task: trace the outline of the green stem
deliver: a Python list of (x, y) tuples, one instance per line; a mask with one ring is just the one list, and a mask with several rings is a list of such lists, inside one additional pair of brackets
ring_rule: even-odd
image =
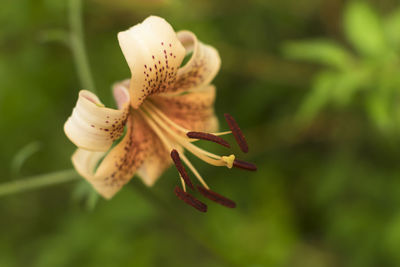
[[(81, 86), (86, 89), (95, 92), (95, 87), (84, 43), (84, 39), (82, 19), (82, 4), (81, 0), (69, 0), (69, 6), (68, 10), (69, 14), (69, 24), (70, 28), (69, 43), (74, 59)], [(69, 181), (76, 180), (80, 177), (75, 170), (64, 170), (51, 173), (38, 175), (15, 181), (0, 184), (0, 197), (16, 193), (19, 193), (40, 188), (63, 183)]]
[(85, 89), (96, 93), (95, 85), (93, 79), (90, 67), (84, 42), (84, 38), (82, 18), (82, 5), (81, 0), (69, 0), (69, 15), (70, 37), (70, 44), (74, 59), (81, 86)]
[(38, 175), (10, 182), (5, 182), (7, 183), (0, 184), (0, 197), (12, 194), (28, 191), (35, 189), (62, 183), (75, 180), (79, 178), (79, 176), (75, 170), (68, 170), (58, 171), (56, 172)]

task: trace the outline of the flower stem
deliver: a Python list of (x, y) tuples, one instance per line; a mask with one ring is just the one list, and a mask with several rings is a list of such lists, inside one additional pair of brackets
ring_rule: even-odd
[(69, 0), (69, 9), (68, 11), (69, 15), (70, 37), (70, 45), (73, 55), (77, 71), (81, 86), (85, 89), (96, 93), (95, 85), (91, 71), (84, 42), (84, 36), (82, 18), (82, 4), (81, 0)]
[[(68, 12), (70, 32), (69, 35), (69, 45), (72, 52), (80, 83), (82, 87), (95, 93), (96, 91), (88, 59), (84, 42), (84, 38), (82, 18), (82, 4), (81, 0), (69, 0)], [(70, 170), (65, 170), (33, 176), (23, 179), (0, 184), (0, 197), (16, 193), (19, 193), (44, 187), (54, 185), (76, 180), (80, 177), (75, 170), (68, 169)]]
[(64, 170), (45, 174), (37, 175), (22, 179), (10, 182), (5, 182), (7, 183), (0, 184), (0, 197), (12, 194), (19, 193), (36, 189), (44, 187), (58, 184), (78, 179), (79, 177), (75, 170), (70, 169)]

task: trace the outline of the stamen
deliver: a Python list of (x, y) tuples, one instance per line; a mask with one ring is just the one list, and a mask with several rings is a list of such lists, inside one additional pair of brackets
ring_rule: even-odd
[[(156, 125), (142, 110), (138, 109), (138, 111), (142, 117), (146, 120), (149, 125), (160, 139), (167, 150), (171, 150), (172, 148), (172, 146), (167, 138), (162, 134), (160, 130)], [(185, 182), (181, 175), (180, 174), (180, 178), (182, 186), (185, 192), (186, 192), (186, 187)]]
[(186, 185), (184, 180), (180, 174), (179, 175), (179, 176), (183, 190), (184, 190), (185, 193), (186, 191)]
[(191, 189), (195, 190), (195, 189), (191, 181), (187, 172), (182, 163), (178, 152), (174, 149), (171, 152), (171, 157), (180, 175), (183, 179), (186, 185), (188, 185)]
[(202, 212), (206, 212), (207, 210), (207, 205), (197, 199), (191, 195), (183, 191), (177, 186), (176, 186), (174, 191), (178, 198), (179, 198), (187, 204), (193, 207)]
[[(157, 115), (153, 113), (151, 114), (150, 111), (145, 105), (144, 108), (151, 115), (151, 119), (155, 122), (163, 129), (174, 138), (176, 142), (177, 142), (199, 158), (204, 161), (210, 164), (210, 165), (219, 166), (226, 166), (226, 164), (221, 158), (221, 156), (216, 155), (200, 148), (187, 141), (188, 139), (179, 135), (166, 125)], [(150, 120), (150, 116), (148, 116), (149, 118)]]
[(224, 116), (239, 146), (243, 152), (247, 153), (248, 151), (248, 145), (242, 132), (235, 120), (230, 114), (226, 113), (225, 112)]
[(179, 125), (170, 119), (161, 111), (157, 108), (149, 101), (147, 103), (143, 103), (145, 104), (143, 105), (147, 107), (147, 111), (149, 111), (149, 109), (153, 110), (156, 113), (164, 120), (172, 126), (176, 128), (178, 130), (182, 132), (187, 132), (191, 131)]
[(200, 186), (197, 186), (198, 191), (205, 197), (209, 199), (226, 207), (230, 208), (234, 208), (236, 207), (236, 203), (233, 201), (217, 193)]
[[(151, 111), (149, 112), (152, 116), (153, 114), (152, 110), (153, 111), (162, 119), (169, 124), (174, 127), (175, 127), (175, 129), (185, 133), (188, 132), (192, 131), (179, 125), (173, 121), (160, 110), (152, 103), (149, 101), (145, 102), (147, 103), (142, 103), (144, 104), (142, 105), (147, 107), (147, 111)], [(217, 136), (230, 134), (233, 132), (229, 131), (223, 131), (225, 132), (220, 132), (212, 133), (212, 134)], [(198, 141), (196, 140), (190, 140), (193, 141)]]
[(189, 168), (196, 177), (205, 188), (209, 189), (208, 185), (206, 183), (195, 167), (194, 167), (184, 154), (182, 154), (182, 159), (184, 162)]
[(208, 163), (215, 166), (225, 166), (225, 165), (221, 160), (221, 156), (216, 155), (198, 147), (189, 142), (185, 142), (185, 141), (181, 139), (179, 143), (183, 146), (189, 151), (195, 155), (199, 158)]
[[(172, 146), (166, 136), (162, 134), (162, 133), (160, 129), (147, 114), (139, 109), (138, 110), (139, 112), (153, 130), (162, 141), (164, 145), (168, 150), (172, 150)], [(198, 172), (184, 154), (182, 154), (182, 159), (185, 163), (195, 175), (198, 180), (202, 183), (204, 187), (208, 188), (208, 187), (204, 180)], [(183, 180), (183, 178), (181, 178), (183, 187), (185, 186), (185, 184)]]
[(256, 171), (257, 169), (256, 165), (252, 163), (246, 162), (241, 160), (235, 159), (233, 163), (233, 167), (234, 167), (246, 170), (252, 171)]
[(230, 134), (233, 132), (231, 131), (226, 131), (222, 132), (218, 132), (212, 133), (214, 135), (218, 136)]
[(225, 147), (230, 148), (230, 144), (227, 141), (220, 137), (209, 133), (201, 132), (189, 132), (186, 134), (189, 138), (205, 140), (213, 142), (221, 145)]

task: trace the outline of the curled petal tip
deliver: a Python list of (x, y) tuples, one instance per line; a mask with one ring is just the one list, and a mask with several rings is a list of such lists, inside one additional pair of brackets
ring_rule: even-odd
[(131, 71), (132, 77), (130, 85), (130, 90), (132, 98), (131, 103), (133, 108), (138, 108), (148, 95), (165, 92), (171, 85), (174, 81), (177, 72), (185, 54), (185, 50), (177, 37), (175, 32), (170, 24), (160, 17), (154, 16), (150, 16), (141, 23), (134, 26), (125, 31), (118, 33), (118, 40), (122, 51)]
[(82, 90), (79, 94), (78, 100), (71, 115), (66, 122), (64, 126), (64, 131), (67, 137), (78, 147), (93, 151), (107, 151), (114, 141), (123, 133), (123, 128), (127, 114), (127, 108), (119, 110), (110, 109), (105, 107), (100, 101), (96, 95), (88, 91)]

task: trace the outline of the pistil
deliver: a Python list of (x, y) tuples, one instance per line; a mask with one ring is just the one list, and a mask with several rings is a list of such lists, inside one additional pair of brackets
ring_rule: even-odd
[(209, 187), (206, 183), (205, 181), (196, 169), (187, 158), (183, 153), (182, 155), (182, 159), (192, 172), (200, 182), (205, 188), (209, 189)]
[[(173, 150), (172, 145), (167, 138), (163, 135), (161, 131), (149, 117), (141, 109), (137, 109), (137, 110), (143, 118), (148, 124), (160, 139), (168, 151)], [(180, 178), (182, 186), (185, 192), (186, 192), (186, 187), (185, 182), (182, 176), (180, 174)]]
[(220, 156), (214, 154), (198, 147), (189, 142), (187, 137), (180, 136), (174, 131), (158, 116), (150, 110), (144, 105), (144, 109), (156, 123), (172, 137), (173, 137), (175, 141), (184, 147), (193, 154), (202, 160), (212, 165), (217, 166), (227, 166), (227, 162)]
[[(167, 138), (162, 132), (160, 128), (157, 125), (152, 119), (152, 118), (139, 108), (138, 111), (146, 121), (148, 124), (156, 134), (162, 141), (162, 142), (168, 151), (171, 151), (173, 148), (171, 144)], [(195, 175), (197, 179), (202, 183), (204, 187), (209, 188), (208, 186), (198, 172), (186, 157), (183, 153), (181, 156), (182, 159), (189, 168)], [(182, 186), (186, 192), (185, 185), (185, 184), (183, 179), (181, 176)]]
[(160, 139), (168, 151), (171, 151), (171, 157), (178, 171), (183, 190), (177, 186), (174, 191), (176, 195), (187, 204), (202, 212), (207, 212), (207, 206), (193, 196), (186, 192), (186, 185), (195, 191), (195, 188), (182, 162), (182, 160), (203, 186), (197, 186), (197, 190), (205, 197), (226, 207), (232, 208), (236, 207), (235, 202), (211, 190), (197, 170), (191, 163), (184, 153), (179, 153), (173, 145), (176, 144), (183, 147), (197, 157), (205, 162), (215, 166), (225, 166), (229, 168), (235, 167), (254, 172), (257, 168), (254, 164), (236, 159), (234, 155), (224, 156), (220, 156), (205, 150), (191, 143), (194, 140), (204, 140), (213, 142), (221, 145), (230, 148), (230, 143), (217, 135), (222, 135), (232, 133), (243, 152), (248, 152), (248, 145), (239, 127), (233, 117), (228, 114), (224, 114), (231, 131), (222, 132), (214, 134), (201, 132), (192, 131), (181, 126), (174, 122), (170, 119), (152, 103), (146, 102), (137, 110)]

